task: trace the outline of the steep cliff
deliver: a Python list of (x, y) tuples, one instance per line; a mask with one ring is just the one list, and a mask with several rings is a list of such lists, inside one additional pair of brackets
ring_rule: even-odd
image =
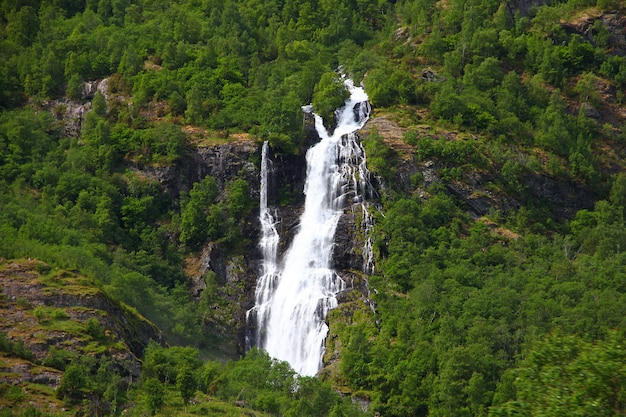
[(126, 385), (140, 377), (142, 352), (151, 340), (162, 344), (162, 336), (159, 330), (144, 318), (128, 307), (112, 300), (90, 280), (75, 272), (51, 269), (47, 264), (32, 260), (0, 261), (0, 334), (2, 338), (2, 351), (0, 355), (0, 385), (4, 391), (9, 387), (26, 387), (31, 405), (41, 410), (59, 411), (63, 404), (47, 394), (49, 389), (57, 389), (61, 384), (64, 370), (70, 361), (87, 358), (111, 366)]

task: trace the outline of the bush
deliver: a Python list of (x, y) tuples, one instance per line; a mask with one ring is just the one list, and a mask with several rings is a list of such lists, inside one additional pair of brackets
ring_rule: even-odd
[(85, 323), (85, 332), (96, 339), (103, 339), (105, 335), (104, 336), (104, 331), (102, 326), (99, 320), (94, 317), (90, 317)]
[(72, 363), (66, 368), (57, 391), (57, 397), (60, 399), (68, 398), (72, 402), (81, 399), (89, 390), (90, 384), (89, 371), (82, 363)]
[(416, 99), (416, 86), (410, 74), (399, 70), (391, 71), (387, 68), (381, 68), (370, 71), (364, 81), (365, 86), (371, 103), (375, 106), (380, 107), (388, 107), (394, 104), (406, 104), (415, 103)]
[(68, 364), (76, 358), (75, 354), (69, 351), (62, 349), (58, 349), (54, 347), (51, 347), (48, 353), (48, 356), (43, 360), (42, 365), (54, 368), (63, 371), (65, 370)]
[(345, 101), (351, 95), (339, 76), (333, 72), (327, 72), (322, 75), (320, 80), (314, 89), (312, 103), (314, 111), (322, 117), (326, 121), (334, 124), (334, 113)]

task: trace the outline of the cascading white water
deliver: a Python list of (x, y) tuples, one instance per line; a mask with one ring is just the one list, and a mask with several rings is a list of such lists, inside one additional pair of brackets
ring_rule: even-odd
[[(275, 226), (275, 220), (271, 210), (268, 206), (268, 199), (269, 177), (272, 167), (272, 163), (268, 156), (269, 148), (267, 140), (263, 145), (262, 149), (261, 172), (260, 201), (260, 208), (261, 238), (259, 244), (262, 251), (263, 259), (261, 275), (257, 282), (257, 287), (255, 291), (255, 303), (254, 312), (257, 323), (264, 323), (268, 321), (270, 310), (270, 304), (278, 276), (277, 251), (280, 238)], [(265, 329), (261, 326), (257, 326), (256, 341), (264, 339), (261, 332)], [(248, 312), (248, 319), (249, 321), (250, 312)]]
[[(337, 306), (336, 295), (345, 289), (345, 283), (331, 267), (334, 236), (338, 221), (348, 202), (360, 203), (369, 225), (371, 222), (364, 203), (366, 191), (369, 187), (369, 173), (365, 165), (365, 154), (355, 134), (367, 120), (369, 113), (368, 97), (362, 88), (354, 86), (350, 79), (344, 82), (352, 95), (337, 112), (337, 127), (332, 135), (328, 134), (321, 118), (315, 114), (316, 128), (321, 141), (307, 151), (307, 174), (305, 186), (305, 208), (300, 220), (300, 227), (281, 263), (277, 261), (277, 246), (279, 239), (267, 202), (267, 176), (269, 169), (266, 143), (263, 148), (262, 162), (261, 207), (260, 217), (262, 228), (261, 248), (264, 256), (261, 276), (257, 283), (255, 306), (252, 311), (256, 319), (256, 346), (267, 351), (270, 356), (286, 361), (301, 375), (315, 375), (321, 366), (325, 339), (329, 329), (324, 320), (329, 310)], [(369, 273), (373, 267), (371, 256), (364, 247), (364, 270)]]

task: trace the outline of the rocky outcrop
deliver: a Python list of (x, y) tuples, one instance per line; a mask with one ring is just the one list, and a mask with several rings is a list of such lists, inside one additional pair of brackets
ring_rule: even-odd
[[(4, 301), (0, 305), (0, 331), (4, 332), (8, 339), (16, 343), (22, 343), (36, 361), (41, 362), (47, 357), (52, 347), (72, 351), (80, 355), (91, 354), (89, 345), (101, 337), (100, 343), (108, 346), (105, 353), (125, 374), (135, 378), (139, 376), (140, 364), (138, 358), (142, 357), (144, 348), (152, 340), (159, 342), (163, 339), (156, 327), (142, 317), (112, 300), (89, 280), (70, 271), (61, 271), (51, 274), (48, 265), (33, 260), (7, 261), (0, 269), (0, 286)], [(102, 335), (89, 334), (87, 322), (96, 319)], [(43, 378), (54, 386), (59, 382), (58, 374), (54, 373)], [(18, 367), (25, 376), (30, 368), (23, 364)]]
[(173, 165), (147, 165), (131, 160), (126, 161), (127, 167), (142, 176), (160, 184), (173, 201), (178, 201), (181, 192), (188, 192), (192, 188), (194, 183), (198, 182), (207, 176), (214, 177), (220, 190), (224, 190), (229, 182), (241, 177), (249, 184), (251, 192), (251, 198), (258, 200), (258, 169), (256, 161), (260, 156), (260, 144), (250, 139), (231, 141), (219, 144), (192, 147), (183, 160)]
[(186, 159), (182, 167), (182, 175), (189, 185), (200, 180), (206, 176), (214, 176), (220, 189), (224, 189), (228, 182), (238, 178), (244, 178), (248, 183), (258, 200), (258, 161), (260, 154), (260, 143), (249, 140), (236, 140), (231, 142), (209, 146), (204, 146), (193, 149)]
[[(400, 127), (391, 117), (384, 115), (380, 117), (373, 117), (363, 129), (366, 135), (375, 130), (383, 139), (384, 144), (393, 149), (397, 155), (397, 164), (391, 182), (394, 188), (405, 194), (416, 193), (422, 198), (428, 198), (428, 188), (439, 183), (452, 195), (465, 204), (466, 209), (475, 219), (484, 216), (493, 211), (505, 213), (514, 212), (523, 205), (542, 205), (547, 207), (555, 218), (566, 219), (572, 218), (578, 210), (591, 208), (598, 197), (594, 191), (573, 179), (559, 178), (544, 171), (538, 172), (523, 170), (518, 177), (520, 191), (507, 192), (506, 182), (502, 177), (501, 167), (496, 164), (481, 169), (474, 166), (460, 167), (454, 175), (450, 176), (450, 168), (454, 168), (458, 164), (451, 164), (443, 158), (432, 156), (421, 160), (417, 159), (416, 148), (402, 139), (407, 129)], [(465, 138), (461, 138), (459, 132), (449, 131), (432, 132), (430, 127), (417, 126), (412, 128), (417, 134), (417, 139), (446, 140), (472, 140)], [(416, 187), (415, 178), (421, 179)]]
[(577, 17), (572, 21), (565, 22), (563, 26), (566, 32), (579, 34), (584, 38), (594, 43), (600, 41), (598, 37), (598, 27), (604, 27), (606, 39), (602, 39), (601, 42), (605, 42), (612, 54), (623, 56), (626, 55), (626, 17), (619, 13), (614, 12), (604, 13), (599, 12), (599, 9), (594, 8), (586, 11)]
[[(43, 103), (43, 107), (49, 111), (59, 121), (62, 128), (62, 134), (64, 137), (75, 138), (79, 137), (86, 115), (92, 108), (92, 100), (98, 91), (105, 96), (109, 100), (109, 80), (106, 78), (101, 80), (85, 82), (82, 90), (81, 99), (75, 100), (65, 97), (55, 100), (50, 100)], [(117, 96), (116, 100), (121, 101), (125, 100)]]
[(208, 304), (210, 313), (204, 316), (204, 332), (215, 340), (218, 346), (213, 346), (213, 350), (220, 353), (226, 359), (235, 358), (243, 354), (246, 348), (246, 313), (254, 305), (254, 291), (259, 269), (259, 256), (252, 251), (249, 256), (228, 256), (216, 243), (208, 243), (198, 255), (186, 260), (186, 269), (192, 281), (191, 293), (193, 297)]
[(50, 386), (56, 388), (61, 382), (62, 372), (51, 368), (42, 368), (28, 361), (22, 360), (18, 358), (3, 358), (3, 363), (0, 367), (0, 383), (8, 383), (12, 385), (16, 385), (20, 383), (32, 383)]

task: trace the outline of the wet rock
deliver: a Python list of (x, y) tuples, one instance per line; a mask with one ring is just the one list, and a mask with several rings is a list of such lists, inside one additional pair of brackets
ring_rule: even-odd
[(334, 240), (334, 247), (332, 259), (332, 268), (339, 271), (361, 270), (363, 266), (363, 257), (362, 250), (364, 237), (358, 235), (356, 216), (360, 215), (360, 206), (356, 205), (345, 211), (338, 222)]

